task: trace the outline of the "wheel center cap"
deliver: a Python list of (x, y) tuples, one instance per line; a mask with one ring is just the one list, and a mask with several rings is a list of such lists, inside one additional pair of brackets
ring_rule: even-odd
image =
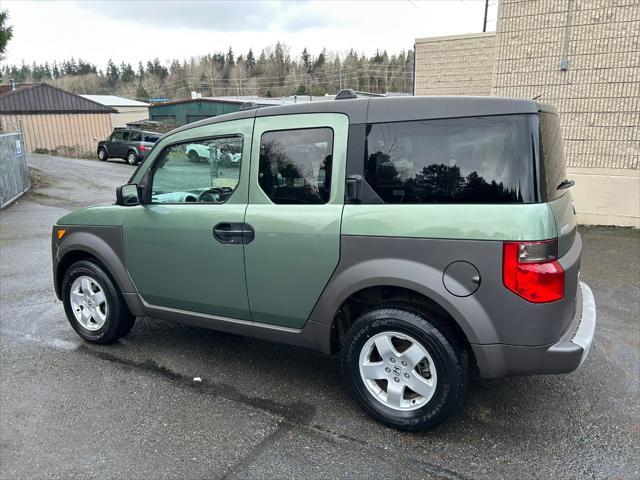
[(402, 371), (402, 369), (399, 365), (395, 365), (393, 368), (393, 373), (396, 375), (400, 375)]

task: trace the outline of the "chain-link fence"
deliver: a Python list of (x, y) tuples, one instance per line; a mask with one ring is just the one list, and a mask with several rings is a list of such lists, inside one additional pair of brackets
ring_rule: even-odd
[(29, 180), (25, 148), (23, 135), (19, 133), (0, 134), (0, 209), (3, 209), (18, 198), (29, 189)]

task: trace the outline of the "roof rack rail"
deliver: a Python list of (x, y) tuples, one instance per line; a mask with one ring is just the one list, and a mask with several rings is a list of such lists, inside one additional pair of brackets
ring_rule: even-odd
[(358, 98), (358, 96), (356, 92), (352, 89), (343, 89), (335, 96), (335, 100), (352, 99)]
[(241, 111), (244, 110), (256, 109), (259, 108), (256, 102), (252, 101), (248, 101), (241, 104), (240, 109)]

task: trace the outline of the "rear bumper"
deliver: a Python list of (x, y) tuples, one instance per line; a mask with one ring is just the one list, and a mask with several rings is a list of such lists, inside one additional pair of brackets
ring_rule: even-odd
[(482, 377), (491, 378), (515, 375), (552, 374), (567, 373), (575, 370), (584, 362), (590, 350), (594, 338), (596, 323), (596, 310), (594, 297), (589, 287), (584, 283), (580, 281), (576, 303), (576, 312), (568, 329), (556, 343), (549, 345), (535, 347), (499, 344), (485, 345), (471, 345)]

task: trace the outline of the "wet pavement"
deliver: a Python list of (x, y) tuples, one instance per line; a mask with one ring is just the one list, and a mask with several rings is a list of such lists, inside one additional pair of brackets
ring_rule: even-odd
[(473, 379), (465, 402), (449, 421), (432, 432), (406, 434), (384, 427), (365, 415), (349, 397), (341, 382), (338, 359), (302, 349), (150, 319), (139, 319), (130, 335), (113, 346), (88, 345), (73, 333), (53, 292), (49, 241), (51, 225), (66, 212), (87, 204), (113, 201), (115, 187), (126, 182), (134, 169), (124, 164), (33, 155), (29, 159), (39, 186), (0, 215), (0, 478), (26, 478), (322, 478), (640, 478), (640, 290), (640, 231), (614, 228), (583, 228), (584, 252), (581, 277), (593, 288), (598, 308), (598, 325), (593, 348), (584, 366), (570, 375), (524, 377), (490, 380)]

